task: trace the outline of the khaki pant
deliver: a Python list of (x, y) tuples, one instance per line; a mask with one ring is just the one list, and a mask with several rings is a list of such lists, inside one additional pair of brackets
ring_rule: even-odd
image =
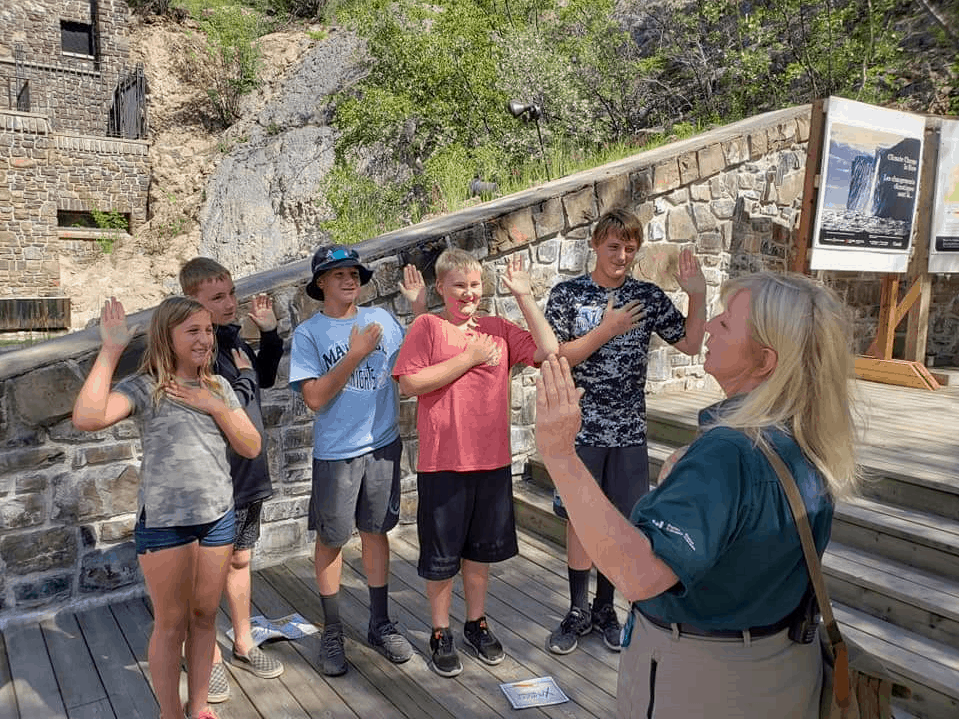
[(625, 719), (818, 719), (822, 679), (822, 658), (818, 641), (805, 645), (791, 642), (786, 630), (764, 638), (736, 640), (695, 637), (657, 627), (636, 612), (631, 644), (621, 653), (617, 693), (617, 718)]

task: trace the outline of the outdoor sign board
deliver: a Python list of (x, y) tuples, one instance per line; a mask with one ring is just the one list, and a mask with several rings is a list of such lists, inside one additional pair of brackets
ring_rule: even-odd
[(929, 246), (929, 273), (959, 273), (959, 121), (943, 120), (940, 133), (940, 141)]
[(837, 270), (903, 273), (907, 270), (918, 189), (925, 121), (923, 117), (830, 96), (827, 105), (822, 166), (810, 264), (812, 270)]

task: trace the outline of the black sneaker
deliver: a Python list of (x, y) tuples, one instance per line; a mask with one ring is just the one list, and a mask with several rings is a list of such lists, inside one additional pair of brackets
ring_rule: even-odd
[(325, 625), (321, 639), (321, 664), (322, 672), (328, 676), (338, 676), (347, 673), (347, 665), (344, 648), (344, 642), (341, 622)]
[(452, 677), (458, 675), (463, 668), (454, 645), (452, 632), (448, 627), (433, 629), (430, 641), (430, 647), (432, 654), (432, 663), (434, 671), (442, 677)]
[(464, 625), (464, 642), (473, 649), (480, 660), (489, 665), (496, 665), (504, 660), (505, 654), (502, 645), (489, 628), (485, 616), (473, 621), (467, 621)]
[(616, 613), (612, 605), (608, 604), (598, 609), (594, 605), (592, 609), (591, 618), (592, 628), (602, 634), (605, 645), (611, 650), (617, 652), (621, 651), (621, 633), (622, 627), (618, 620)]
[(569, 654), (578, 647), (578, 637), (589, 633), (593, 626), (588, 612), (580, 607), (573, 606), (562, 621), (558, 628), (550, 634), (547, 645), (550, 652), (561, 655)]
[(392, 622), (387, 621), (374, 629), (371, 625), (368, 630), (368, 640), (371, 645), (385, 655), (391, 662), (399, 664), (408, 661), (413, 655), (413, 650), (410, 643), (396, 628)]

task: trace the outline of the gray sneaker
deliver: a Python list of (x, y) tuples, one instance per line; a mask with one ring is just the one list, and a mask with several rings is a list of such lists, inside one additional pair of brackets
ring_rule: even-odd
[(224, 702), (229, 699), (231, 688), (227, 676), (227, 671), (223, 662), (213, 663), (210, 678), (207, 701), (211, 704)]
[(621, 633), (622, 627), (618, 620), (615, 610), (612, 605), (608, 604), (598, 608), (594, 605), (591, 612), (591, 620), (592, 628), (600, 633), (606, 646), (612, 651), (617, 652), (621, 651)]
[(238, 654), (234, 648), (233, 652), (232, 663), (249, 671), (259, 677), (265, 679), (270, 679), (278, 677), (283, 673), (284, 667), (281, 662), (265, 653), (259, 647), (253, 646), (246, 656)]
[(380, 651), (392, 662), (398, 664), (408, 661), (413, 655), (413, 650), (410, 643), (396, 628), (392, 622), (388, 621), (374, 629), (371, 625), (368, 630), (368, 640), (370, 645)]
[(590, 613), (578, 607), (573, 606), (562, 621), (558, 628), (550, 634), (547, 645), (550, 652), (561, 655), (569, 654), (578, 647), (578, 637), (589, 633), (593, 629)]
[(341, 623), (334, 623), (325, 626), (321, 639), (321, 668), (323, 673), (328, 676), (338, 676), (347, 673), (347, 665), (344, 647), (344, 642)]

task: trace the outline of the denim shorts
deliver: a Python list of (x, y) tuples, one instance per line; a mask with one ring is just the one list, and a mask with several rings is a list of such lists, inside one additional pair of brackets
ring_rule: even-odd
[(212, 522), (196, 525), (147, 528), (145, 524), (145, 511), (141, 511), (140, 517), (134, 529), (135, 546), (138, 555), (160, 550), (172, 548), (198, 541), (201, 547), (211, 547), (233, 545), (235, 537), (235, 512), (231, 508), (226, 514)]

